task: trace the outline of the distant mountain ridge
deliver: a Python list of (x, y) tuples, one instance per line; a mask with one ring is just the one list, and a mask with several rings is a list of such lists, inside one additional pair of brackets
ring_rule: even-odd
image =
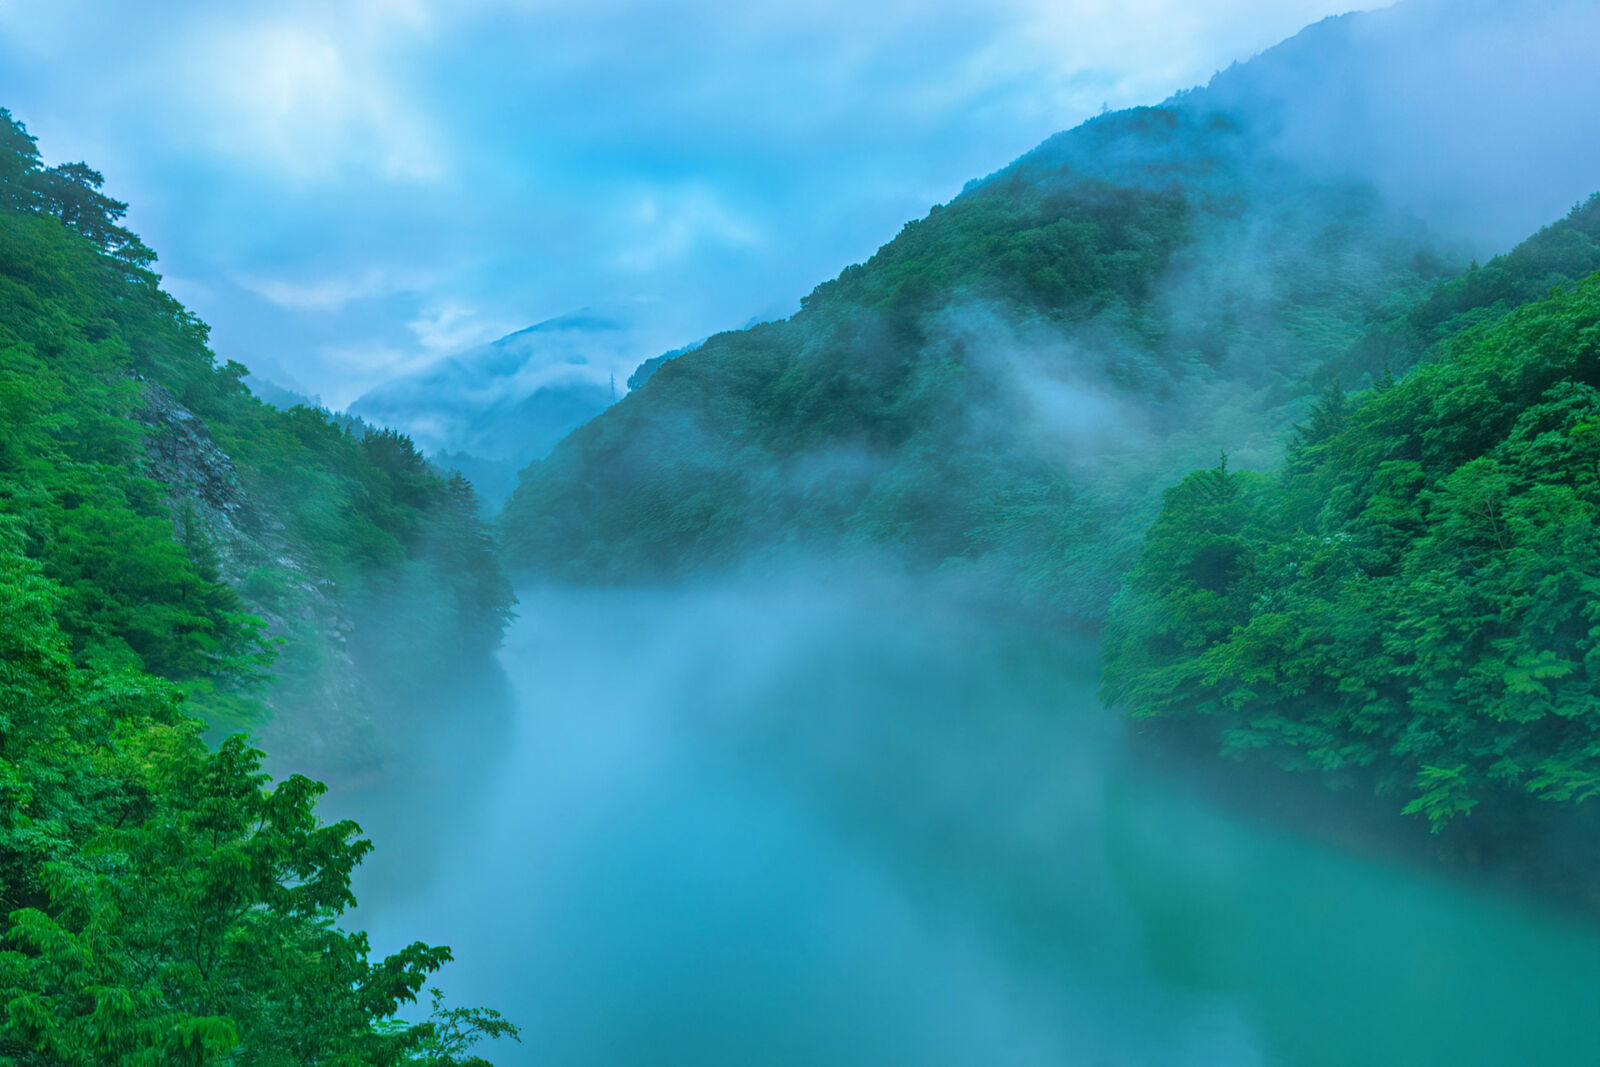
[(542, 452), (578, 423), (610, 403), (609, 366), (626, 356), (632, 324), (621, 316), (586, 310), (543, 322), (444, 359), (416, 373), (389, 382), (359, 397), (349, 411), (373, 422), (405, 430), (427, 451), (465, 451), (490, 459), (509, 459), (529, 451)]
[(350, 406), (351, 413), (373, 423), (398, 428), (416, 440), (435, 461), (468, 476), (491, 505), (498, 505), (514, 488), (517, 470), (544, 456), (555, 442), (605, 409), (619, 397), (639, 365), (664, 350), (647, 310), (624, 302), (586, 308), (548, 320), (446, 358), (418, 372), (387, 383), (363, 395)]

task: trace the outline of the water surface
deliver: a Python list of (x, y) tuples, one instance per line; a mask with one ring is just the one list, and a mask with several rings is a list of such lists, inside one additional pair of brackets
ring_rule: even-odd
[(1600, 1064), (1600, 930), (1547, 910), (1247, 824), (1150, 773), (1124, 753), (1119, 725), (1094, 699), (1095, 649), (963, 616), (932, 596), (913, 601), (890, 586), (687, 594), (528, 591), (503, 656), (517, 702), (505, 737), (441, 737), (432, 773), (337, 801), (364, 821), (380, 847), (359, 888), (362, 921), (383, 949), (417, 937), (453, 945), (459, 960), (440, 977), (457, 1002), (494, 1004), (524, 1026), (526, 1044), (485, 1050), (500, 1065), (1260, 1065)]

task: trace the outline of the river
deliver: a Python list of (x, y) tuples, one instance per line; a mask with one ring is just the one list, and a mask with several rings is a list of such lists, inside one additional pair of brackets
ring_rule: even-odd
[(1095, 700), (1093, 645), (1019, 631), (894, 586), (793, 582), (778, 589), (691, 592), (528, 591), (502, 655), (516, 707), (501, 733), (452, 728), (430, 744), (423, 774), (332, 800), (364, 823), (379, 847), (357, 885), (363, 905), (355, 917), (386, 951), (415, 938), (453, 945), (458, 960), (439, 976), (455, 1002), (494, 1005), (523, 1026), (525, 1043), (481, 1050), (501, 1067), (520, 1065), (984, 1065), (1328, 1065), (1600, 1065), (1600, 930), (1557, 910), (1338, 850), (1214, 807), (1128, 756), (1120, 723)]

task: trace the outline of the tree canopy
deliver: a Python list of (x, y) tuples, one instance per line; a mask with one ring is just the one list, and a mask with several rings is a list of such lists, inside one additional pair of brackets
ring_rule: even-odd
[(1106, 642), (1106, 694), (1137, 717), (1209, 716), (1233, 752), (1264, 752), (1288, 767), (1310, 769), (1398, 794), (1406, 810), (1442, 827), (1477, 807), (1527, 796), (1565, 806), (1600, 793), (1600, 707), (1594, 696), (1600, 672), (1600, 550), (1593, 533), (1600, 516), (1600, 273), (1445, 341), (1429, 361), (1399, 381), (1389, 379), (1347, 401), (1335, 388), (1318, 404), (1277, 474), (1263, 475), (1217, 468), (1192, 474), (1171, 491), (1111, 617)]

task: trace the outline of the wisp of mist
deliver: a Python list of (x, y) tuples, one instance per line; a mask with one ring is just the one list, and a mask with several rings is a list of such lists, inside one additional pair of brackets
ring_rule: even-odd
[(501, 1064), (1276, 1064), (1568, 1062), (1581, 1043), (1600, 937), (1544, 914), (1275, 833), (1209, 806), (1126, 759), (1124, 726), (1095, 700), (1096, 648), (1082, 638), (1042, 635), (968, 609), (959, 587), (798, 568), (781, 581), (712, 583), (686, 589), (527, 589), (502, 661), (516, 696), (510, 726), (458, 727), (445, 750), (416, 753), (426, 788), (396, 784), (338, 798), (383, 845), (358, 891), (377, 946), (417, 936), (452, 944), (460, 961), (443, 975), (455, 999), (495, 1004), (525, 1026), (524, 1045), (494, 1049)]

